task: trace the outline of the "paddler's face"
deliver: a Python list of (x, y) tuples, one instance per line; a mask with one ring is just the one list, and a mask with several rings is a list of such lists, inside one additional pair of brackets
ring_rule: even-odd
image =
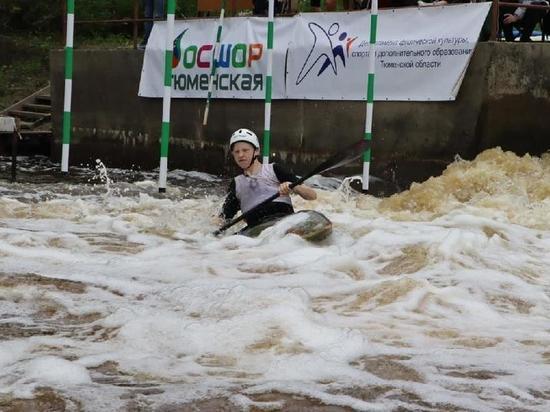
[(250, 143), (244, 142), (238, 142), (233, 145), (232, 152), (233, 157), (238, 166), (243, 169), (247, 169), (251, 164), (254, 156), (259, 154), (259, 149), (255, 149)]

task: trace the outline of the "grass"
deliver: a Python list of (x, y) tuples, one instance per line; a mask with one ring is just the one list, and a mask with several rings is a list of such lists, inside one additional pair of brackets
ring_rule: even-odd
[[(14, 104), (38, 90), (48, 85), (49, 81), (49, 49), (64, 48), (64, 42), (60, 34), (56, 37), (31, 34), (10, 34), (10, 37), (0, 36), (0, 111)], [(75, 48), (133, 48), (133, 42), (130, 36), (123, 34), (103, 34), (93, 33), (80, 38), (75, 38)]]
[(12, 36), (2, 38), (0, 42), (4, 49), (1, 53), (0, 58), (0, 110), (8, 107), (22, 99), (40, 88), (48, 85), (49, 75), (49, 60), (48, 55), (53, 39), (36, 36)]

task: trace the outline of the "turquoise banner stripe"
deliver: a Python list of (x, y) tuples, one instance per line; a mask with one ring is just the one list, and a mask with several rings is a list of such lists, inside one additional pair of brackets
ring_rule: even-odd
[(272, 76), (266, 76), (266, 85), (265, 102), (267, 103), (271, 103), (272, 101)]
[(368, 149), (364, 152), (363, 157), (363, 161), (366, 162), (371, 162), (371, 149)]
[(268, 49), (273, 49), (274, 39), (274, 23), (273, 21), (269, 21), (268, 24)]
[(75, 0), (67, 0), (67, 13), (70, 14), (74, 14), (75, 10)]
[(167, 14), (175, 14), (176, 5), (176, 1), (174, 0), (168, 0), (167, 9)]
[(263, 139), (264, 146), (263, 147), (263, 156), (265, 157), (269, 157), (269, 150), (270, 144), (271, 134), (270, 130), (264, 130)]
[(370, 43), (373, 44), (376, 42), (377, 30), (377, 15), (371, 15), (371, 22), (370, 39)]
[(171, 86), (172, 82), (171, 80), (172, 74), (172, 67), (173, 51), (166, 50), (165, 55), (165, 66), (164, 85), (167, 86)]
[(65, 79), (72, 79), (73, 71), (73, 55), (74, 55), (72, 47), (66, 47), (65, 50)]
[(374, 73), (370, 73), (368, 74), (367, 85), (367, 102), (373, 103), (374, 99), (374, 89), (375, 75)]
[(161, 135), (161, 157), (168, 157), (169, 140), (170, 128), (170, 123), (168, 122), (162, 122)]

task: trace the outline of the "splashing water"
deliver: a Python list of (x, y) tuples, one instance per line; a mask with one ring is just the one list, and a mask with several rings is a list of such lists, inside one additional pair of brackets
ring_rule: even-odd
[(342, 180), (341, 184), (337, 189), (341, 194), (343, 196), (343, 200), (347, 202), (351, 200), (355, 196), (355, 192), (351, 185), (354, 183), (359, 184), (357, 185), (362, 186), (362, 176), (356, 175), (354, 176), (346, 177)]
[(108, 175), (107, 169), (103, 162), (99, 159), (96, 159), (96, 164), (95, 169), (98, 174), (100, 182), (104, 184), (108, 195), (110, 192), (110, 187), (112, 182)]
[[(84, 185), (18, 184), (0, 184), (0, 410), (62, 409), (111, 410), (323, 410), (404, 410), (547, 411), (550, 407), (550, 156), (530, 157), (491, 148), (472, 161), (456, 160), (443, 174), (390, 197), (379, 199), (340, 188), (317, 177), (318, 199), (312, 202), (294, 199), (296, 209), (317, 209), (334, 221), (333, 235), (318, 245), (274, 230), (253, 240), (240, 236), (212, 237), (216, 213), (227, 183), (202, 174), (170, 188), (165, 198), (155, 195), (156, 185), (150, 180), (131, 182), (108, 181), (108, 189), (131, 188), (116, 196), (90, 192)], [(190, 179), (189, 173), (179, 172), (179, 179)]]
[(505, 213), (513, 222), (531, 225), (547, 227), (548, 219), (537, 219), (548, 213), (548, 200), (550, 196), (550, 153), (538, 158), (526, 155), (521, 158), (510, 152), (504, 152), (499, 147), (484, 152), (471, 162), (459, 159), (449, 166), (440, 177), (432, 178), (421, 184), (413, 184), (409, 190), (384, 200), (379, 207), (386, 212), (404, 213), (413, 218), (433, 218), (465, 205), (498, 210)]

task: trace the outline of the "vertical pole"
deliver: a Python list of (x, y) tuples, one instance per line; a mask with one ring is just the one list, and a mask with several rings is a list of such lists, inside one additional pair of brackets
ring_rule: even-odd
[(206, 104), (204, 113), (203, 122), (203, 126), (207, 126), (210, 105), (212, 93), (213, 81), (215, 75), (216, 69), (216, 53), (220, 47), (221, 35), (223, 26), (223, 22), (225, 10), (225, 1), (221, 0), (221, 4), (220, 15), (217, 29), (216, 40), (214, 48), (212, 53), (211, 68), (208, 87), (208, 92)]
[(161, 138), (160, 158), (159, 179), (159, 192), (162, 193), (166, 191), (167, 171), (167, 163), (170, 129), (171, 86), (172, 84), (172, 70), (173, 48), (174, 27), (175, 13), (175, 0), (168, 0), (167, 9), (167, 22), (165, 44), (164, 80), (163, 111), (162, 117)]
[(61, 14), (62, 32), (62, 36), (60, 40), (61, 42), (65, 40), (66, 39), (67, 23), (67, 7), (66, 0), (61, 0), (61, 7), (62, 9)]
[(69, 154), (69, 150), (71, 135), (71, 109), (72, 87), (73, 65), (73, 48), (75, 0), (67, 0), (67, 13), (65, 59), (65, 80), (64, 101), (64, 105), (62, 139), (62, 151), (61, 172), (68, 172)]
[(11, 146), (12, 157), (11, 170), (11, 181), (15, 183), (16, 175), (17, 149), (17, 139), (19, 134), (18, 130), (19, 126), (19, 120), (13, 117), (8, 117), (0, 116), (0, 138), (2, 135), (2, 133), (11, 133), (12, 137)]
[(12, 137), (12, 154), (11, 175), (11, 181), (14, 182), (16, 181), (17, 156), (18, 134), (16, 128), (13, 132)]
[(138, 39), (137, 41), (138, 35), (138, 21), (137, 21), (139, 17), (139, 5), (138, 0), (134, 0), (133, 7), (133, 46), (134, 50), (137, 49), (138, 43)]
[[(378, 4), (378, 0), (372, 0), (371, 10), (370, 29), (369, 56), (367, 86), (367, 97), (365, 127), (364, 139), (370, 142), (372, 138), (373, 108), (374, 102), (375, 65), (376, 58), (375, 54), (376, 52), (375, 48), (377, 31)], [(371, 158), (371, 149), (370, 145), (364, 153), (363, 160), (363, 168), (362, 189), (367, 192), (369, 185), (369, 178)]]
[(491, 27), (490, 40), (492, 41), (496, 41), (497, 39), (498, 31), (499, 27), (499, 15), (500, 11), (499, 0), (493, 0), (492, 2), (491, 15)]
[(274, 0), (269, 0), (267, 35), (267, 71), (265, 79), (265, 97), (264, 120), (263, 149), (263, 163), (267, 164), (269, 160), (271, 133), (271, 112), (272, 90), (272, 77), (273, 55), (274, 29)]

